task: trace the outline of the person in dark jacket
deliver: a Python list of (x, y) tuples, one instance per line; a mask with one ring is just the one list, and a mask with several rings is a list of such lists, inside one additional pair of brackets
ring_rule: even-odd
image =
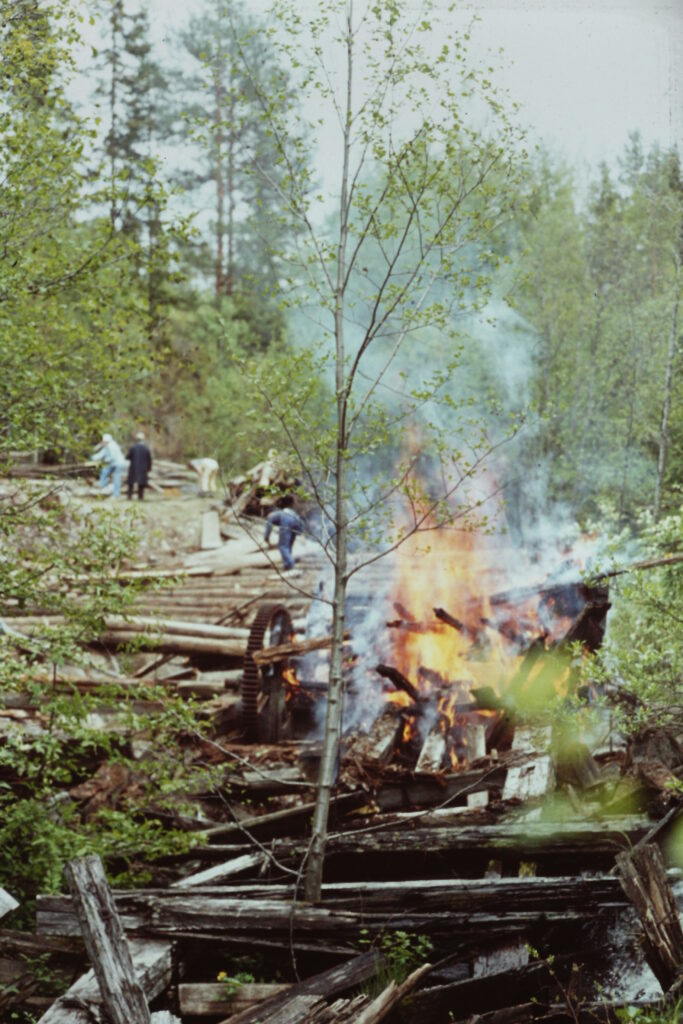
[(278, 548), (280, 552), (285, 570), (293, 569), (295, 565), (295, 560), (292, 555), (292, 547), (297, 535), (303, 532), (305, 528), (303, 521), (293, 508), (293, 498), (288, 495), (281, 500), (281, 508), (273, 512), (267, 517), (264, 539), (268, 544), (273, 526), (278, 526)]
[(127, 457), (129, 461), (128, 482), (128, 500), (132, 499), (135, 484), (137, 484), (138, 492), (138, 499), (142, 500), (144, 496), (144, 491), (148, 483), (148, 475), (152, 465), (152, 459), (150, 450), (146, 444), (144, 434), (138, 433), (134, 444), (130, 447)]

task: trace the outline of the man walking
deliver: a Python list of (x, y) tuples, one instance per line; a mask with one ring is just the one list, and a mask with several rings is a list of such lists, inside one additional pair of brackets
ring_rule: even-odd
[(295, 560), (292, 555), (292, 547), (296, 536), (304, 531), (305, 527), (303, 521), (293, 508), (294, 500), (292, 496), (286, 495), (280, 502), (280, 508), (270, 514), (267, 518), (264, 539), (268, 544), (273, 526), (278, 526), (278, 547), (282, 558), (284, 569), (289, 571), (295, 567)]
[(128, 451), (129, 466), (127, 483), (128, 487), (128, 499), (132, 500), (134, 487), (137, 483), (138, 495), (138, 500), (143, 500), (144, 491), (148, 484), (148, 477), (152, 464), (151, 452), (145, 442), (145, 434), (138, 431), (135, 442)]
[(103, 463), (98, 482), (99, 487), (104, 489), (107, 485), (111, 476), (113, 481), (113, 497), (117, 499), (120, 495), (122, 477), (126, 462), (120, 447), (110, 434), (104, 433), (100, 446), (91, 457), (91, 461)]

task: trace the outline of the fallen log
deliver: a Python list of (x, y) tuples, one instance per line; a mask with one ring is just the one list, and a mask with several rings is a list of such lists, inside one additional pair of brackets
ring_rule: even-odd
[(231, 657), (243, 657), (246, 651), (246, 643), (238, 640), (220, 640), (187, 635), (159, 633), (145, 633), (132, 629), (128, 630), (121, 629), (114, 631), (106, 631), (100, 635), (99, 641), (102, 645), (115, 647), (133, 644), (138, 644), (142, 641), (156, 652), (166, 654), (195, 653), (216, 654)]
[[(320, 905), (292, 904), (293, 887), (261, 884), (196, 890), (174, 889), (118, 892), (114, 894), (117, 909), (127, 929), (135, 934), (227, 936), (232, 933), (255, 941), (263, 935), (279, 936), (291, 934), (325, 939), (356, 936), (362, 926), (377, 932), (388, 926), (397, 929), (409, 926), (443, 929), (453, 927), (478, 914), (490, 922), (527, 915), (532, 918), (550, 914), (589, 917), (599, 912), (628, 904), (618, 879), (603, 875), (592, 877), (538, 877), (467, 879), (442, 879), (425, 881), (325, 883)], [(62, 896), (39, 896), (36, 919), (40, 934), (74, 934), (78, 927), (68, 899)]]
[(108, 631), (117, 631), (122, 630), (127, 632), (131, 630), (142, 631), (149, 630), (167, 634), (212, 638), (224, 640), (247, 639), (250, 631), (244, 627), (235, 627), (170, 619), (160, 619), (152, 617), (132, 616), (127, 617), (117, 616), (106, 616), (105, 625)]
[[(229, 837), (233, 836), (238, 839), (249, 833), (260, 838), (271, 838), (275, 835), (282, 834), (291, 834), (288, 827), (300, 832), (302, 826), (310, 824), (315, 807), (315, 802), (308, 802), (295, 807), (292, 807), (262, 815), (250, 816), (239, 821), (218, 825), (203, 832), (208, 837), (218, 836), (229, 841)], [(333, 821), (334, 812), (359, 806), (368, 799), (364, 793), (346, 793), (332, 798), (329, 803)]]
[[(492, 825), (460, 825), (457, 829), (436, 826), (422, 827), (423, 813), (414, 811), (406, 814), (403, 822), (390, 818), (386, 821), (374, 819), (382, 828), (376, 831), (367, 831), (329, 836), (328, 847), (331, 863), (351, 867), (351, 858), (357, 858), (367, 865), (368, 854), (376, 854), (381, 858), (404, 856), (412, 859), (419, 849), (423, 860), (445, 858), (451, 866), (459, 856), (481, 860), (504, 857), (511, 860), (533, 855), (534, 859), (546, 858), (572, 866), (579, 860), (583, 868), (595, 870), (611, 868), (616, 855), (635, 844), (648, 832), (648, 820), (643, 818), (622, 818), (609, 822), (572, 822), (568, 824), (533, 822)], [(254, 851), (247, 844), (228, 846), (211, 846), (193, 849), (192, 857), (233, 858)], [(274, 840), (272, 850), (277, 859), (295, 860), (304, 854), (306, 846), (299, 840)]]

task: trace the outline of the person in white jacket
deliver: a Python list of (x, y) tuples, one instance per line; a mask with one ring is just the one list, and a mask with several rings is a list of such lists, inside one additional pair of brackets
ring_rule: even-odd
[(97, 450), (91, 457), (91, 461), (103, 463), (98, 482), (100, 488), (106, 487), (111, 476), (113, 480), (113, 497), (119, 497), (121, 492), (121, 484), (123, 472), (127, 465), (126, 460), (118, 443), (107, 433), (102, 436), (101, 444)]

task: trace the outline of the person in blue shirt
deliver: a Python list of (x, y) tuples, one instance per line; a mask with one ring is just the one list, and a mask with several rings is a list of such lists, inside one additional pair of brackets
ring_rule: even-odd
[(278, 546), (285, 570), (293, 569), (295, 565), (295, 560), (292, 555), (292, 547), (297, 535), (303, 532), (305, 528), (303, 521), (293, 508), (294, 500), (291, 495), (287, 495), (280, 502), (281, 507), (267, 516), (264, 539), (269, 544), (272, 528), (278, 526)]
[(123, 472), (127, 464), (120, 447), (110, 434), (106, 433), (102, 437), (102, 441), (98, 449), (91, 457), (91, 462), (103, 462), (98, 483), (99, 487), (103, 489), (107, 486), (110, 476), (113, 481), (113, 497), (117, 499), (120, 495)]

